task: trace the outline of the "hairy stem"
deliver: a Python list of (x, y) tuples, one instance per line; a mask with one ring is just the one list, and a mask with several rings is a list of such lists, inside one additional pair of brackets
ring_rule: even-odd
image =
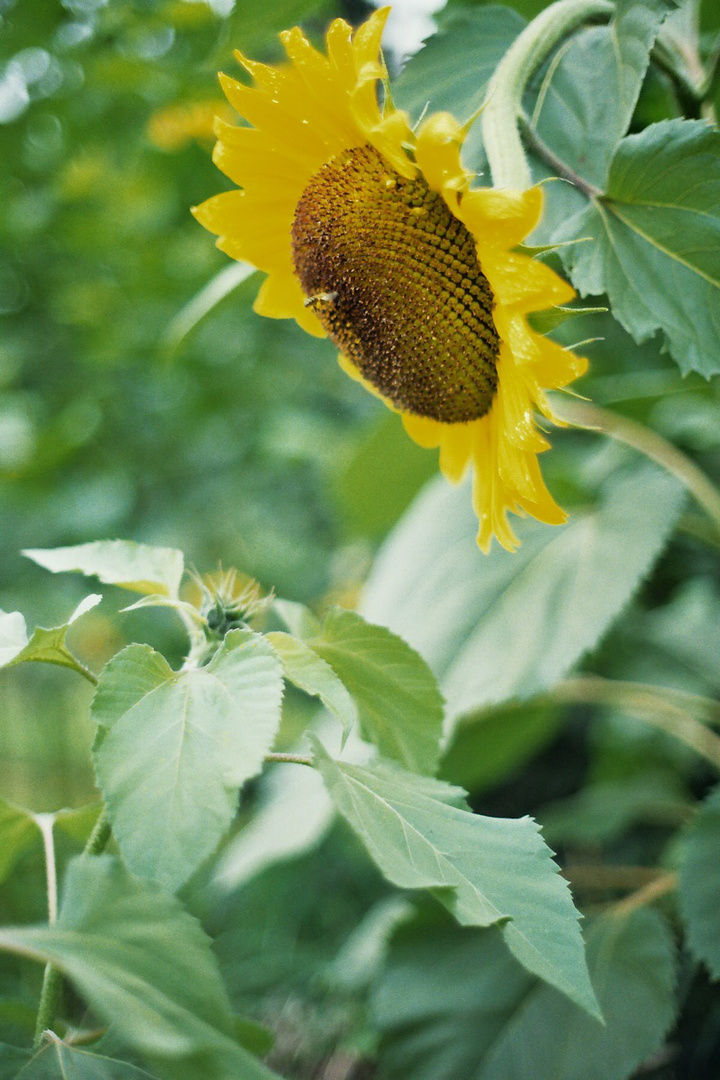
[(111, 828), (107, 813), (107, 808), (104, 806), (89, 837), (83, 853), (85, 855), (98, 855), (103, 851), (107, 844), (111, 834)]
[(559, 0), (539, 14), (514, 41), (497, 67), (488, 87), (487, 102), (481, 117), (484, 146), (489, 160), (494, 186), (525, 189), (532, 185), (531, 176), (518, 130), (518, 121), (522, 108), (522, 98), (529, 80), (540, 65), (563, 38), (587, 20), (599, 17), (611, 17), (614, 7), (608, 0)]
[(601, 432), (636, 449), (678, 478), (712, 519), (720, 533), (720, 491), (706, 475), (689, 457), (660, 435), (638, 422), (602, 408), (590, 402), (567, 396), (555, 396), (553, 400), (559, 419), (571, 425)]
[(311, 767), (314, 765), (312, 757), (289, 753), (268, 753), (264, 759), (266, 763), (290, 763), (303, 765)]

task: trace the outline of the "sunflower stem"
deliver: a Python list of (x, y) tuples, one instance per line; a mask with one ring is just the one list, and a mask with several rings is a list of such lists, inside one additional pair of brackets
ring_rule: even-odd
[(496, 69), (488, 87), (487, 102), (481, 118), (483, 139), (490, 166), (494, 186), (525, 190), (532, 185), (532, 178), (519, 133), (519, 119), (522, 109), (522, 98), (530, 78), (559, 42), (577, 27), (589, 19), (612, 15), (615, 6), (607, 0), (559, 0), (539, 14), (514, 41)]
[(590, 402), (565, 396), (553, 399), (559, 419), (571, 425), (601, 432), (638, 450), (679, 479), (711, 518), (717, 531), (720, 536), (720, 491), (706, 475), (690, 458), (662, 436), (640, 423), (600, 407)]

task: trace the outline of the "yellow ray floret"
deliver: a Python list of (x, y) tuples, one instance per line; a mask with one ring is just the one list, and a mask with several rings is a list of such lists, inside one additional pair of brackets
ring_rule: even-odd
[(574, 290), (544, 264), (517, 250), (542, 217), (543, 195), (538, 187), (523, 191), (474, 189), (460, 158), (465, 131), (448, 113), (430, 115), (414, 133), (406, 115), (378, 97), (378, 82), (387, 79), (379, 47), (387, 10), (377, 12), (355, 31), (339, 19), (328, 30), (326, 55), (315, 50), (297, 27), (281, 35), (290, 63), (272, 68), (237, 56), (254, 81), (252, 87), (221, 75), (228, 101), (250, 126), (234, 127), (218, 119), (214, 161), (239, 188), (211, 198), (193, 212), (201, 223), (218, 236), (218, 247), (234, 258), (250, 262), (267, 275), (255, 302), (255, 310), (268, 317), (293, 318), (309, 333), (329, 336), (340, 347), (342, 367), (401, 416), (408, 434), (423, 447), (438, 448), (441, 472), (454, 483), (473, 469), (473, 504), (479, 520), (478, 544), (488, 551), (493, 535), (509, 551), (518, 545), (506, 514), (524, 512), (547, 524), (566, 520), (544, 484), (536, 456), (550, 445), (535, 423), (536, 412), (554, 421), (545, 391), (562, 387), (585, 371), (586, 361), (532, 330), (526, 315), (570, 301)]

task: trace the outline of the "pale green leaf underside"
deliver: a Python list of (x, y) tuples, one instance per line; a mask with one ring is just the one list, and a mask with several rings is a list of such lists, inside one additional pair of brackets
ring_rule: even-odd
[(337, 608), (330, 611), (323, 621), (320, 635), (309, 640), (308, 645), (329, 664), (351, 694), (357, 706), (363, 736), (377, 746), (382, 754), (419, 773), (433, 773), (437, 766), (443, 719), (443, 702), (434, 677), (421, 657), (400, 638), (383, 627), (371, 625), (355, 612)]
[(131, 645), (109, 662), (102, 675), (92, 710), (100, 728), (94, 754), (99, 782), (106, 798), (113, 831), (129, 868), (139, 874), (177, 889), (214, 849), (231, 824), (241, 784), (259, 772), (279, 726), (282, 695), (282, 670), (273, 649), (263, 638), (249, 631), (232, 630), (209, 665), (199, 669), (173, 673), (162, 656), (143, 645)]
[(51, 572), (78, 572), (88, 576), (97, 576), (103, 583), (113, 584), (141, 593), (160, 593), (176, 597), (184, 567), (184, 558), (182, 552), (176, 549), (150, 546), (129, 541), (98, 541), (64, 548), (27, 550), (22, 553)]
[(462, 925), (487, 926), (501, 923), (506, 944), (524, 967), (559, 989), (592, 1014), (598, 1015), (598, 1006), (588, 976), (577, 914), (566, 882), (561, 877), (536, 823), (528, 818), (516, 820), (483, 817), (458, 808), (415, 787), (414, 776), (397, 768), (362, 768), (334, 761), (316, 744), (317, 762), (334, 802), (389, 881), (401, 888), (431, 889)]
[(520, 522), (521, 549), (513, 555), (495, 546), (487, 557), (479, 558), (475, 538), (477, 527), (467, 486), (452, 488), (440, 480), (428, 486), (381, 550), (368, 583), (363, 605), (366, 616), (400, 634), (426, 658), (438, 677), (453, 716), (516, 697), (528, 697), (553, 686), (598, 641), (629, 600), (662, 549), (682, 507), (685, 494), (678, 482), (651, 464), (641, 463), (612, 476), (604, 485), (596, 506), (573, 512), (565, 526), (551, 527), (533, 522)]

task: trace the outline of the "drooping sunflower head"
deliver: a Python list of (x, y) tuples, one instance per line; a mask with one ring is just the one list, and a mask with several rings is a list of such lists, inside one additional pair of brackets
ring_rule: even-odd
[(329, 336), (340, 350), (342, 367), (401, 415), (408, 434), (421, 445), (440, 449), (440, 469), (454, 482), (473, 466), (473, 503), (479, 519), (478, 543), (487, 551), (493, 536), (510, 551), (518, 544), (506, 513), (526, 513), (551, 524), (566, 519), (543, 483), (536, 456), (549, 445), (535, 424), (535, 411), (554, 420), (544, 390), (563, 386), (585, 370), (585, 361), (531, 330), (526, 315), (571, 300), (574, 290), (546, 266), (515, 249), (540, 220), (543, 192), (471, 189), (472, 177), (460, 163), (464, 129), (446, 112), (427, 117), (416, 132), (377, 85), (387, 79), (379, 47), (387, 9), (376, 13), (354, 32), (344, 20), (335, 20), (327, 33), (327, 55), (314, 50), (297, 27), (281, 35), (290, 64), (275, 69), (237, 57), (255, 81), (252, 88), (223, 75), (220, 79), (229, 101), (249, 126), (232, 126), (218, 119), (214, 161), (240, 188), (213, 197), (193, 212), (218, 238), (218, 246), (234, 258), (250, 262), (267, 275), (254, 304), (260, 315), (295, 319), (309, 333)]

